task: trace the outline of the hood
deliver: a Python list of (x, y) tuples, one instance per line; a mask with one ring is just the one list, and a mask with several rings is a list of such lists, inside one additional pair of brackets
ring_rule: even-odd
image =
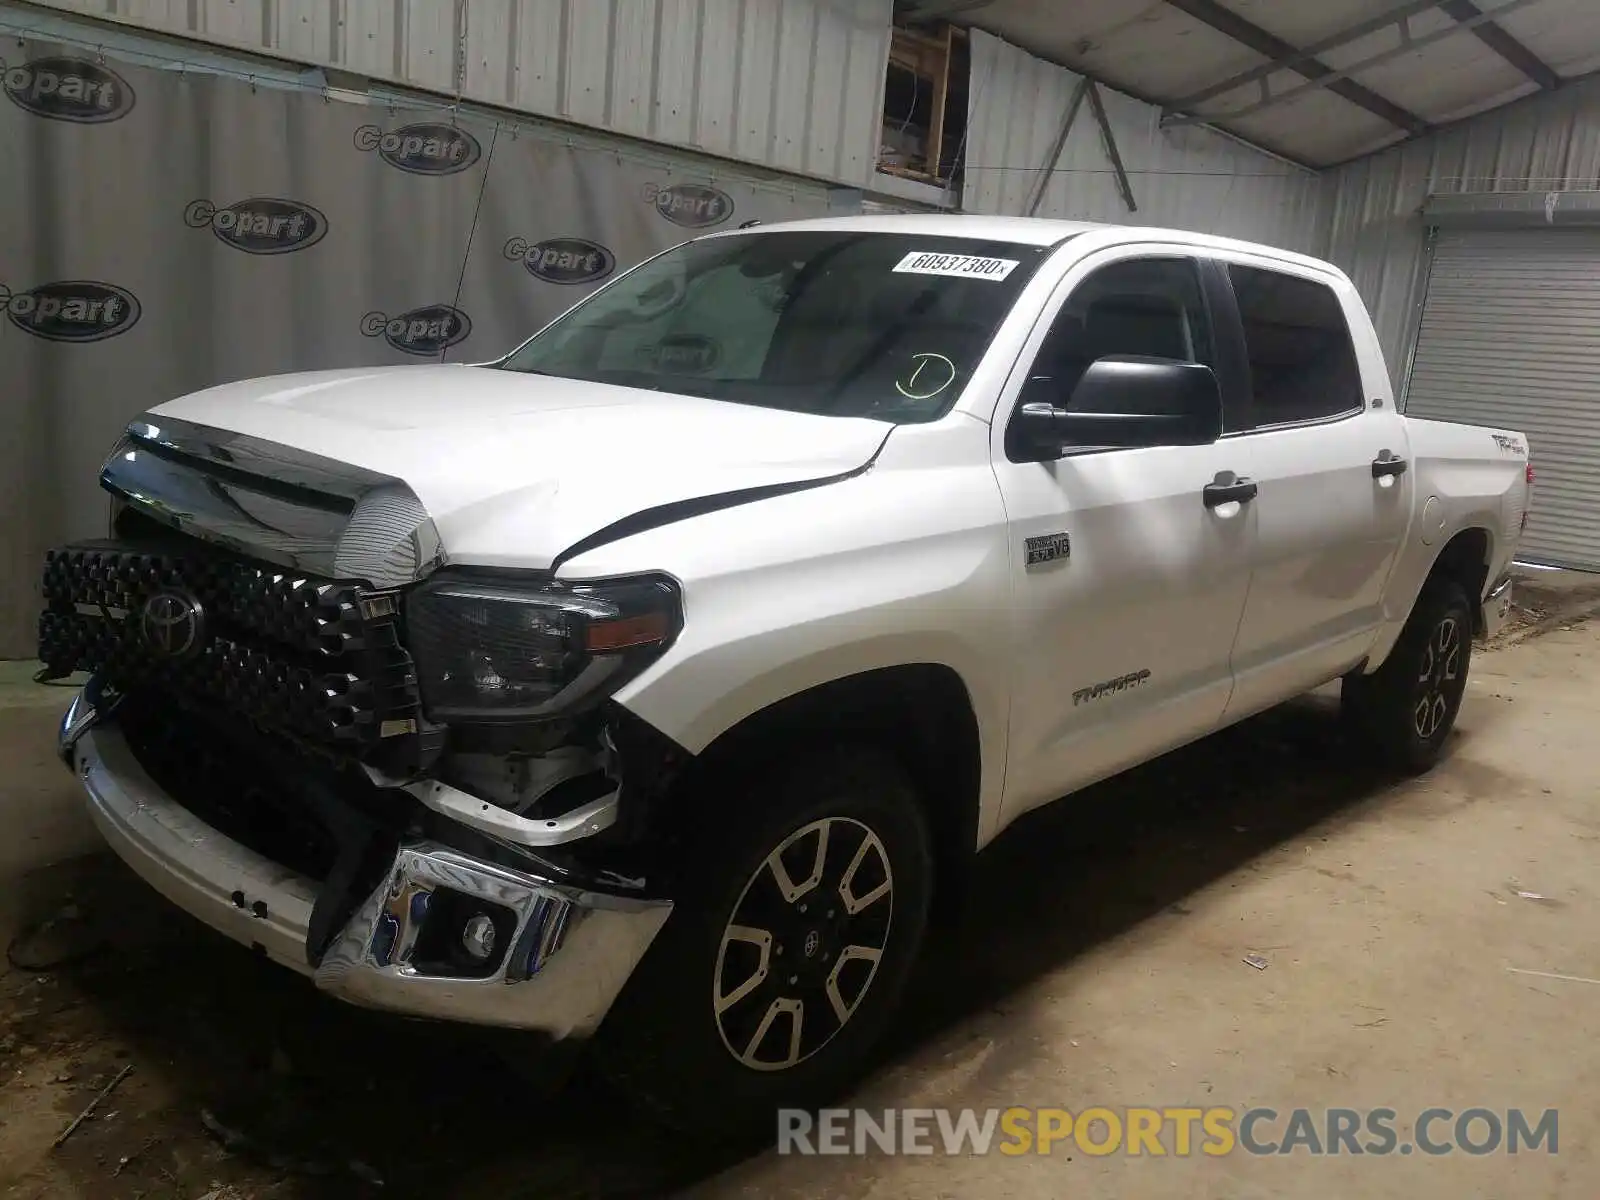
[(393, 367), (294, 374), (225, 384), (160, 406), (154, 413), (260, 438), (402, 479), (432, 515), (449, 560), (480, 565), (546, 567), (574, 543), (641, 511), (748, 489), (801, 484), (849, 473), (869, 463), (891, 431), (883, 422), (787, 412), (720, 401), (470, 366)]

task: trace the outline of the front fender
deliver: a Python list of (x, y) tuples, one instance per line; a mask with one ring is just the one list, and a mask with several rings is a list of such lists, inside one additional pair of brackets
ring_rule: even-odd
[[(1008, 623), (1010, 562), (1004, 512), (984, 445), (982, 461), (968, 465), (879, 465), (865, 475), (814, 490), (775, 497), (641, 533), (573, 559), (561, 573), (569, 579), (592, 578), (647, 569), (667, 571), (682, 583), (685, 608), (684, 630), (666, 655), (616, 694), (615, 700), (695, 754), (743, 721), (784, 699), (825, 683), (873, 669), (918, 664), (942, 664), (960, 676), (974, 707), (982, 753), (979, 830), (991, 829), (1003, 781), (1009, 711)], [(987, 428), (968, 421), (977, 440)]]

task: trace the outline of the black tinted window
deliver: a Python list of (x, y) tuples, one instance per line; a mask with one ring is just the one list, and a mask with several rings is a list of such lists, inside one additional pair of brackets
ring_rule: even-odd
[(1321, 419), (1361, 409), (1364, 401), (1359, 370), (1345, 317), (1337, 295), (1327, 286), (1305, 278), (1232, 264), (1228, 268), (1243, 323), (1252, 385), (1254, 427)]
[(1030, 392), (1047, 383), (1057, 403), (1066, 405), (1074, 387), (1089, 365), (1100, 358), (1115, 356), (1153, 357), (1213, 365), (1211, 332), (1195, 261), (1187, 259), (1137, 259), (1112, 264), (1090, 275), (1073, 292), (1053, 322), (1030, 372)]

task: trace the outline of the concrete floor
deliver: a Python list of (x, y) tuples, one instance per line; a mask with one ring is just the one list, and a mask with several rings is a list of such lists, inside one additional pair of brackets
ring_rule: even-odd
[[(219, 1186), (239, 1197), (377, 1193), (361, 1179), (383, 1175), (386, 1195), (759, 1198), (874, 1197), (1387, 1197), (1592, 1196), (1597, 1177), (1600, 1009), (1600, 810), (1593, 793), (1600, 770), (1600, 625), (1559, 623), (1543, 636), (1478, 657), (1451, 757), (1426, 779), (1396, 784), (1365, 769), (1340, 741), (1325, 697), (1281, 709), (1029, 818), (987, 853), (970, 929), (929, 957), (888, 1061), (853, 1100), (864, 1107), (1179, 1106), (1394, 1108), (1403, 1141), (1412, 1115), (1430, 1107), (1560, 1109), (1559, 1153), (1487, 1156), (1095, 1158), (1060, 1148), (1052, 1156), (709, 1160), (619, 1114), (613, 1099), (587, 1084), (545, 1105), (518, 1096), (482, 1037), (394, 1022), (339, 1007), (171, 912), (115, 864), (89, 860), (30, 875), (26, 888), (0, 887), (16, 917), (72, 904), (88, 912), (113, 945), (54, 974), (0, 974), (0, 1195), (27, 1197), (199, 1196)], [(86, 843), (72, 784), (48, 750), (60, 698), (21, 687), (1, 710), (3, 863), (57, 855)], [(61, 1152), (48, 1143), (124, 1062), (137, 1069)]]

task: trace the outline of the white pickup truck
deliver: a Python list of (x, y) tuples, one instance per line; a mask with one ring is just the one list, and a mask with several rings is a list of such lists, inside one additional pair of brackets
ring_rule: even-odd
[(1368, 315), (1347, 277), (1323, 261), (1198, 234), (1050, 221), (956, 216), (830, 219), (700, 237), (627, 270), (495, 363), (326, 371), (226, 384), (164, 405), (132, 422), (101, 474), (114, 503), (111, 537), (50, 552), (39, 651), (49, 675), (89, 671), (59, 741), (111, 846), (153, 886), (192, 915), (351, 1002), (423, 1017), (497, 1025), (587, 1047), (654, 1110), (686, 1128), (724, 1128), (844, 1087), (891, 1019), (926, 932), (943, 920), (977, 853), (1024, 812), (1333, 680), (1370, 751), (1415, 771), (1438, 758), (1463, 697), (1472, 642), (1501, 623), (1533, 478), (1522, 434), (1403, 418)]

